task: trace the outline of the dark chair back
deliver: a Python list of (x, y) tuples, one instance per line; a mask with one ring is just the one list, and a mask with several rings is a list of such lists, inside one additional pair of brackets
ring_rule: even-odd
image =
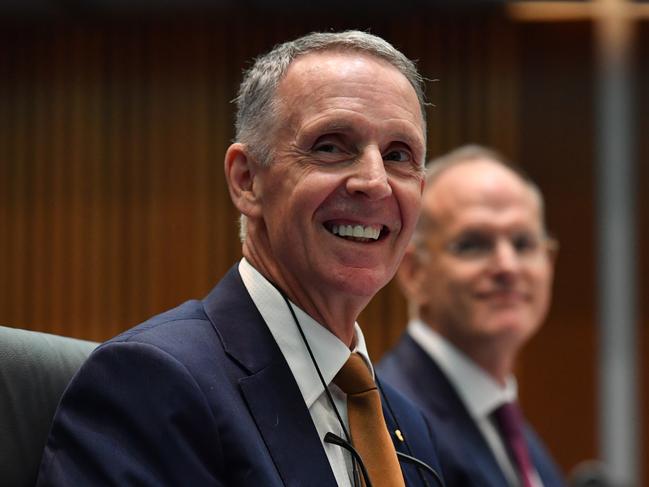
[(36, 480), (41, 458), (54, 414), (62, 394), (73, 375), (98, 343), (43, 333), (0, 326), (0, 485), (8, 487), (34, 486)]

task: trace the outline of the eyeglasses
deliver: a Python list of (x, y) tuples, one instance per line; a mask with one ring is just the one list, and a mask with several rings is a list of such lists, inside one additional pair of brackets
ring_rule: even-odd
[[(329, 432), (324, 437), (325, 442), (339, 446), (345, 449), (351, 454), (354, 461), (359, 467), (364, 481), (365, 487), (373, 487), (369, 475), (360, 455), (349, 442), (333, 433)], [(412, 464), (419, 470), (427, 473), (435, 480), (435, 484), (439, 487), (446, 487), (440, 476), (434, 469), (424, 462), (412, 456), (396, 451), (398, 461)], [(424, 476), (421, 477), (427, 487), (430, 487), (430, 485)]]
[(484, 231), (470, 231), (462, 234), (457, 238), (449, 243), (446, 248), (451, 254), (460, 259), (468, 261), (477, 261), (493, 257), (501, 240), (505, 239), (518, 259), (522, 261), (530, 261), (536, 259), (547, 251), (555, 252), (558, 248), (558, 242), (551, 237), (531, 232), (517, 232), (505, 237)]

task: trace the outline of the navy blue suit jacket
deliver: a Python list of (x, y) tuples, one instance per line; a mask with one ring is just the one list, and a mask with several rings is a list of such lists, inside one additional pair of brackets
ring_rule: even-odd
[[(505, 477), (487, 443), (456, 391), (437, 364), (408, 334), (404, 334), (399, 343), (383, 357), (377, 368), (382, 379), (388, 382), (411, 399), (427, 413), (432, 421), (438, 444), (438, 454), (446, 484), (450, 487), (503, 487), (508, 485)], [(540, 440), (527, 424), (525, 434), (532, 460), (542, 480), (544, 487), (558, 487), (564, 485), (561, 475)]]
[[(63, 397), (56, 414), (41, 466), (38, 486), (264, 486), (335, 486), (336, 482), (315, 428), (297, 385), (282, 354), (247, 292), (235, 266), (204, 300), (187, 302), (140, 325), (99, 346), (75, 376)], [(411, 403), (387, 386), (385, 392), (414, 455), (439, 470), (429, 423)], [(410, 467), (403, 467), (408, 486), (422, 485), (418, 471)], [(396, 428), (393, 417), (387, 413), (386, 419), (391, 432)]]

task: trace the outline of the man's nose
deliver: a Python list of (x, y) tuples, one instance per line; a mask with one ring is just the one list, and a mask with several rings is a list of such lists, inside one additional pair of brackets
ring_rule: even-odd
[(501, 238), (495, 245), (492, 259), (494, 270), (499, 273), (509, 274), (517, 271), (521, 264), (519, 255), (511, 242), (507, 239), (503, 240)]
[(360, 156), (353, 166), (353, 172), (347, 180), (347, 191), (351, 194), (363, 194), (373, 200), (381, 199), (392, 195), (392, 188), (389, 183), (388, 178), (382, 155), (378, 149), (374, 148), (367, 148)]

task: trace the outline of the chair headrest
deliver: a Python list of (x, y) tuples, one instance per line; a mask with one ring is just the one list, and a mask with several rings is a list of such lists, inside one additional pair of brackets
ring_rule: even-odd
[(72, 377), (98, 343), (31, 331), (0, 326), (0, 467), (5, 485), (19, 486), (35, 484), (41, 457), (56, 408), (62, 394)]

